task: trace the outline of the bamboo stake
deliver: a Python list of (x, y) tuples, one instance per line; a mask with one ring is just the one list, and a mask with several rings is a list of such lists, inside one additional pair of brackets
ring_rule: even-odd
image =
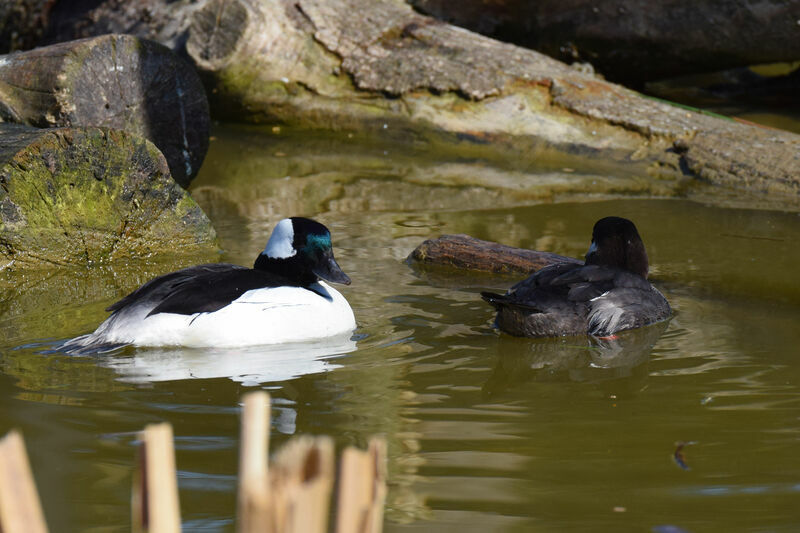
[(334, 474), (334, 447), (332, 439), (328, 437), (320, 437), (301, 436), (292, 439), (279, 451), (273, 464), (270, 476), (273, 514), (272, 519), (273, 531), (277, 533), (324, 533), (327, 529), (329, 503)]
[(372, 438), (366, 452), (352, 447), (345, 449), (342, 455), (339, 477), (338, 501), (336, 533), (381, 533), (383, 523), (383, 509), (386, 496), (386, 441), (379, 438)]
[(132, 523), (134, 532), (163, 533), (179, 533), (181, 528), (172, 427), (167, 422), (148, 426), (138, 435), (142, 443), (139, 452), (139, 463), (137, 471), (134, 475), (134, 484), (132, 498)]
[(253, 533), (267, 531), (269, 520), (269, 482), (267, 461), (269, 444), (270, 399), (266, 392), (260, 391), (245, 395), (243, 399), (240, 452), (237, 522), (237, 532), (242, 533)]
[(35, 485), (22, 436), (18, 431), (12, 429), (0, 442), (0, 533), (47, 533), (47, 528)]

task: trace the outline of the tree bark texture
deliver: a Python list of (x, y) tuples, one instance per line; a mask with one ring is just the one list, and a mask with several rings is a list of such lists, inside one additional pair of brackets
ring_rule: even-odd
[(432, 266), (446, 266), (468, 271), (498, 274), (517, 274), (526, 275), (552, 264), (566, 262), (581, 264), (580, 260), (552, 253), (518, 248), (474, 238), (468, 235), (459, 234), (457, 235), (443, 235), (436, 239), (426, 240), (411, 253), (408, 259), (423, 267)]
[(106, 35), (0, 56), (0, 119), (41, 127), (66, 127), (93, 126), (121, 129), (151, 140), (166, 156), (173, 178), (185, 188), (196, 174), (208, 149), (209, 121), (208, 104), (201, 81), (193, 68), (162, 45), (127, 35)]
[(637, 85), (649, 80), (765, 63), (788, 62), (800, 59), (800, 42), (798, 24), (800, 17), (800, 1), (742, 0), (716, 0), (710, 1), (670, 0), (659, 2), (636, 0), (619, 0), (612, 2), (599, 2), (591, 0), (541, 0), (534, 2), (523, 0), (410, 0), (417, 9), (453, 24), (502, 40), (537, 50), (550, 56), (569, 62), (576, 61), (589, 62), (605, 76), (619, 82)]
[(210, 0), (194, 14), (186, 49), (211, 86), (212, 99), (224, 116), (253, 122), (277, 121), (319, 128), (360, 130), (382, 135), (391, 130), (399, 137), (423, 141), (468, 144), (480, 152), (502, 152), (506, 156), (542, 163), (555, 153), (599, 161), (613, 160), (629, 166), (632, 172), (650, 175), (654, 181), (671, 182), (678, 194), (691, 196), (696, 184), (710, 183), (728, 189), (720, 194), (754, 198), (753, 205), (799, 209), (800, 136), (744, 123), (660, 102), (571, 68), (536, 52), (502, 43), (421, 15), (399, 0), (302, 0), (296, 1)]
[(0, 257), (3, 267), (51, 264), (86, 265), (133, 257), (146, 257), (154, 253), (213, 251), (215, 247), (215, 234), (207, 217), (187, 193), (172, 180), (165, 158), (150, 141), (122, 131), (97, 128), (60, 128), (43, 130), (14, 124), (0, 124)]
[[(520, 161), (520, 165), (564, 165), (564, 156), (570, 157), (568, 167), (602, 168), (605, 164), (616, 173), (650, 177), (651, 189), (668, 189), (670, 193), (712, 202), (719, 199), (706, 193), (706, 184), (720, 185), (726, 202), (798, 210), (800, 136), (743, 124), (657, 101), (584, 73), (537, 53), (487, 38), (416, 13), (401, 0), (201, 0), (197, 2), (153, 0), (126, 4), (120, 0), (108, 0), (82, 12), (81, 35), (108, 29), (138, 32), (177, 48), (186, 40), (186, 51), (202, 72), (217, 118), (253, 122), (283, 122), (305, 127), (357, 131), (451, 150), (464, 148), (472, 157)], [(686, 20), (673, 34), (687, 39)], [(604, 17), (609, 6), (596, 6)]]

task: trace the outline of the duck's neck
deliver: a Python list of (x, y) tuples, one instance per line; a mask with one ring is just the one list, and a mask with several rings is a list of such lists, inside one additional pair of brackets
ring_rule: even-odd
[(319, 278), (311, 271), (307, 264), (296, 255), (286, 258), (272, 258), (262, 253), (257, 258), (254, 264), (254, 269), (271, 273), (282, 277), (294, 285), (305, 287), (317, 282)]

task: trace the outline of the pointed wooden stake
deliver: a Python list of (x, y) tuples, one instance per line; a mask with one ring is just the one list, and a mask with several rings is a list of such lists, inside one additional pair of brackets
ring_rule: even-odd
[(338, 500), (336, 533), (381, 533), (383, 523), (383, 509), (386, 496), (386, 444), (384, 439), (372, 438), (366, 451), (361, 451), (351, 447), (345, 449), (342, 455), (339, 477)]
[(252, 533), (268, 531), (269, 517), (269, 493), (268, 460), (270, 413), (270, 397), (265, 391), (258, 391), (246, 395), (243, 399), (243, 409), (242, 413), (238, 495), (237, 532), (242, 533)]
[(134, 475), (134, 484), (132, 498), (132, 523), (134, 532), (161, 533), (179, 533), (181, 528), (172, 427), (167, 422), (148, 426), (139, 435), (141, 442), (138, 468)]
[(0, 442), (0, 533), (47, 533), (47, 529), (28, 459), (23, 439), (18, 431), (12, 429)]
[(274, 460), (270, 474), (273, 531), (281, 533), (323, 533), (327, 531), (328, 513), (334, 475), (334, 447), (332, 439), (328, 437), (299, 436), (294, 438), (281, 448)]

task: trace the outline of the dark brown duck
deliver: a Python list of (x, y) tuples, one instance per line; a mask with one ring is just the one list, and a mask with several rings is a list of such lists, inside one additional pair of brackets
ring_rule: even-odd
[(503, 331), (516, 336), (545, 337), (576, 335), (610, 336), (621, 331), (641, 327), (667, 319), (672, 312), (667, 300), (647, 279), (649, 265), (644, 245), (634, 224), (629, 220), (619, 217), (605, 217), (594, 225), (591, 245), (586, 255), (584, 264), (560, 263), (543, 268), (515, 285), (504, 295), (487, 292), (481, 293), (482, 297), (497, 309), (496, 325)]

